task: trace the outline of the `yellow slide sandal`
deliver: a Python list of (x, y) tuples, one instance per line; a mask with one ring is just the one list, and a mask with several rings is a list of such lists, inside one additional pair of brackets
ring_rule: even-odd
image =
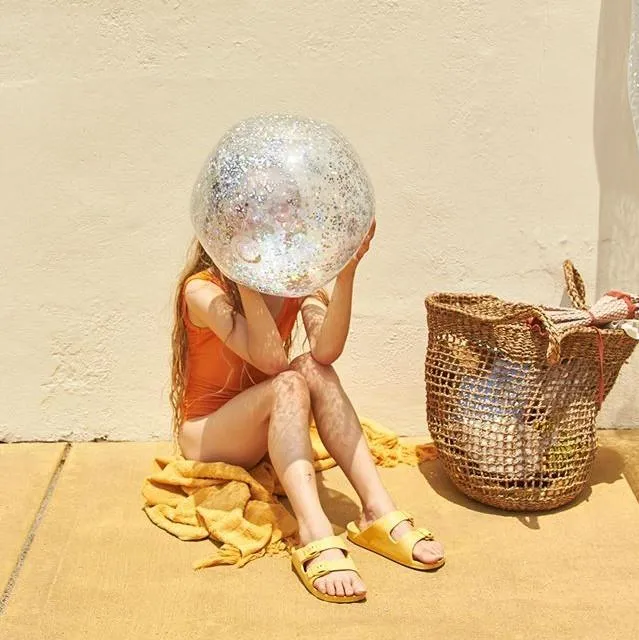
[(414, 528), (396, 541), (391, 535), (392, 530), (401, 522), (408, 521), (414, 525), (414, 519), (407, 513), (400, 511), (395, 511), (384, 516), (362, 531), (353, 521), (347, 525), (348, 539), (355, 544), (402, 565), (417, 570), (425, 571), (437, 569), (446, 562), (443, 558), (436, 563), (428, 564), (417, 561), (413, 557), (413, 550), (416, 544), (422, 540), (430, 541), (434, 540), (432, 533), (425, 529)]
[[(348, 555), (348, 548), (340, 536), (330, 536), (311, 543), (292, 552), (292, 567), (302, 583), (309, 592), (317, 598), (326, 602), (339, 603), (350, 603), (362, 601), (366, 598), (366, 594), (347, 596), (333, 596), (322, 592), (315, 587), (313, 583), (319, 578), (336, 571), (353, 571), (357, 573), (356, 567), (353, 561)], [(323, 561), (317, 562), (307, 569), (306, 564), (316, 558), (325, 550), (338, 549), (345, 553), (345, 557), (339, 560)]]

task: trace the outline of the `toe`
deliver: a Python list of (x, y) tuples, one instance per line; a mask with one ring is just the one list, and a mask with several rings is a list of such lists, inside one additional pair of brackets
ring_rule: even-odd
[(335, 584), (332, 580), (327, 580), (326, 587), (326, 593), (329, 595), (334, 596), (336, 595)]
[(319, 590), (321, 592), (325, 594), (327, 593), (327, 586), (326, 579), (324, 578), (318, 578), (314, 583), (315, 588)]
[(344, 582), (344, 594), (349, 597), (354, 595), (355, 591), (354, 590), (353, 582), (352, 578), (348, 577)]
[(345, 594), (344, 586), (343, 582), (343, 578), (336, 578), (334, 584), (335, 591), (335, 595), (338, 596), (343, 597)]
[(427, 542), (423, 541), (417, 545), (414, 551), (414, 555), (415, 559), (426, 564), (430, 564), (438, 562), (444, 558), (444, 553), (443, 546), (437, 541)]
[(358, 595), (362, 595), (366, 593), (366, 589), (364, 584), (360, 577), (357, 574), (352, 581), (354, 593)]
[(443, 546), (441, 543), (434, 541), (425, 543), (427, 553), (428, 553), (436, 560), (441, 560), (444, 556), (444, 551)]

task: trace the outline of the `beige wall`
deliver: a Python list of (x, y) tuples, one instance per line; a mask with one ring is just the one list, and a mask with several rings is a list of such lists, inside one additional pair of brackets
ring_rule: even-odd
[[(171, 289), (190, 235), (187, 207), (192, 183), (203, 159), (222, 132), (237, 120), (257, 112), (282, 111), (314, 116), (335, 123), (357, 147), (370, 173), (377, 192), (379, 229), (374, 251), (365, 260), (357, 286), (352, 340), (338, 368), (360, 411), (404, 433), (425, 433), (423, 363), (425, 342), (423, 296), (436, 289), (487, 291), (504, 296), (557, 304), (561, 297), (560, 264), (567, 255), (576, 260), (590, 288), (620, 279), (637, 290), (637, 163), (621, 81), (624, 62), (621, 42), (627, 35), (627, 0), (602, 3), (618, 5), (600, 28), (600, 7), (580, 0), (551, 3), (528, 0), (236, 2), (0, 0), (0, 122), (3, 232), (0, 240), (1, 349), (2, 353), (0, 439), (141, 439), (169, 434), (167, 389)], [(639, 379), (636, 361), (603, 413), (606, 424), (639, 425), (639, 402), (632, 391)], [(613, 269), (610, 239), (627, 258)], [(631, 157), (633, 164), (619, 177), (618, 170)], [(623, 228), (634, 224), (634, 241)]]
[[(597, 288), (601, 293), (615, 287), (639, 293), (639, 152), (628, 104), (627, 81), (627, 60), (631, 21), (631, 0), (602, 1), (599, 25), (594, 118), (594, 144), (600, 186)], [(600, 422), (606, 425), (639, 425), (639, 351), (624, 371), (602, 411)]]

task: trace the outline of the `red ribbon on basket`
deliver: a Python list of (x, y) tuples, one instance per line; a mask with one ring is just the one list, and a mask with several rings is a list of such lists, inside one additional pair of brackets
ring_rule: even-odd
[(637, 305), (633, 301), (630, 295), (626, 293), (616, 290), (608, 291), (606, 295), (623, 301), (627, 305), (628, 309), (628, 314), (627, 318), (630, 319), (634, 318), (637, 312)]
[[(602, 407), (605, 395), (605, 376), (604, 369), (605, 347), (602, 333), (599, 327), (595, 323), (595, 319), (592, 313), (588, 312), (593, 321), (592, 327), (597, 331), (598, 345), (599, 373), (598, 396), (598, 407)], [(531, 317), (527, 322), (533, 331), (535, 331), (541, 335), (546, 335), (546, 332), (540, 320), (535, 317)], [(633, 317), (635, 312), (634, 307), (629, 297), (622, 293), (629, 307), (629, 313), (634, 314), (628, 317)], [(611, 292), (607, 295), (612, 295), (619, 292)]]
[(604, 366), (605, 348), (602, 331), (596, 326), (594, 326), (597, 332), (598, 341), (599, 363), (600, 373), (599, 378), (598, 401), (599, 409), (601, 409), (604, 400), (605, 392)]
[(531, 329), (541, 335), (545, 335), (547, 333), (538, 317), (532, 317), (527, 320), (527, 324), (531, 327)]

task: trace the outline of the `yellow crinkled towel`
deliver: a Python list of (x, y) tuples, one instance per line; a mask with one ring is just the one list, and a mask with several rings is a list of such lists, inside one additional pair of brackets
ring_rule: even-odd
[[(180, 457), (156, 458), (157, 471), (145, 479), (142, 493), (145, 501), (144, 510), (153, 523), (182, 540), (192, 541), (210, 538), (216, 545), (216, 553), (194, 565), (196, 569), (219, 565), (243, 565), (266, 554), (275, 555), (285, 553), (296, 543), (297, 521), (277, 499), (284, 494), (271, 464), (267, 461), (262, 462), (249, 472), (242, 468), (224, 463), (204, 463), (186, 460)], [(376, 464), (385, 467), (393, 467), (400, 463), (415, 465), (423, 461), (437, 458), (433, 444), (411, 446), (402, 444), (394, 433), (373, 421), (362, 419), (361, 424)], [(320, 472), (336, 465), (321, 441), (316, 428), (312, 425), (311, 432), (315, 469)]]

